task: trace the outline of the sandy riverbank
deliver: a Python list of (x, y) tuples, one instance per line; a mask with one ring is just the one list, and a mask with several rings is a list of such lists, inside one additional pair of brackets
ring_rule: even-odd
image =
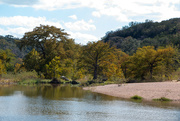
[(103, 86), (87, 87), (82, 88), (85, 90), (89, 90), (93, 92), (104, 94), (117, 97), (128, 99), (133, 96), (136, 95), (143, 97), (144, 100), (148, 100), (149, 101), (153, 99), (158, 98), (165, 97), (177, 102), (180, 102), (180, 82), (155, 82), (151, 83), (135, 83), (123, 84), (120, 86), (117, 85), (119, 84), (112, 84)]

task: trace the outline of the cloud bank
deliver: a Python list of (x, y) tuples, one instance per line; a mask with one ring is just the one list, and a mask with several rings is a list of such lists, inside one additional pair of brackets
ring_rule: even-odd
[[(95, 17), (108, 16), (113, 17), (118, 21), (124, 22), (128, 22), (134, 20), (133, 18), (139, 16), (143, 16), (146, 18), (156, 18), (157, 22), (158, 21), (171, 18), (180, 16), (180, 9), (179, 11), (180, 1), (178, 0), (144, 0), (146, 1), (138, 0), (127, 0), (123, 1), (117, 0), (70, 0), (31, 0), (27, 1), (23, 0), (15, 0), (17, 1), (11, 0), (0, 0), (0, 3), (14, 5), (17, 7), (25, 7), (25, 6), (34, 8), (38, 10), (46, 10), (51, 11), (61, 9), (69, 9), (84, 8), (84, 7), (93, 9), (92, 14)], [(70, 16), (75, 19), (77, 18), (74, 16)]]
[[(47, 25), (51, 25), (55, 26), (59, 28), (63, 28), (69, 32), (74, 39), (78, 38), (79, 43), (81, 39), (83, 44), (88, 41), (97, 40), (98, 38), (88, 33), (92, 31), (96, 32), (98, 24), (97, 27), (93, 21), (94, 19), (99, 20), (104, 20), (104, 18), (110, 18), (120, 23), (126, 22), (137, 21), (141, 22), (147, 19), (158, 21), (160, 21), (172, 18), (179, 17), (180, 13), (180, 0), (148, 0), (150, 1), (144, 0), (145, 1), (139, 0), (126, 0), (122, 1), (118, 0), (0, 0), (0, 5), (4, 4), (9, 5), (16, 7), (27, 7), (32, 8), (38, 11), (45, 11), (66, 10), (70, 10), (74, 11), (77, 9), (85, 10), (88, 8), (91, 14), (87, 16), (90, 18), (83, 18), (83, 16), (78, 15), (78, 18), (75, 14), (66, 16), (72, 20), (70, 21), (65, 21), (61, 20), (61, 22), (58, 21), (48, 20), (44, 17), (36, 17), (20, 16), (4, 17), (0, 17), (0, 33), (4, 35), (6, 34), (17, 35), (15, 36), (20, 37), (25, 33), (23, 32), (32, 31), (34, 27), (41, 25), (39, 24)], [(78, 20), (80, 16), (81, 20)], [(91, 19), (88, 22), (87, 19)]]
[[(26, 32), (32, 31), (34, 27), (40, 26), (40, 24), (45, 25), (55, 26), (58, 28), (67, 28), (68, 32), (69, 33), (71, 38), (75, 38), (77, 43), (85, 44), (89, 41), (93, 41), (98, 40), (97, 37), (94, 36), (90, 34), (85, 33), (81, 33), (77, 31), (87, 31), (96, 29), (96, 26), (92, 24), (92, 20), (90, 20), (87, 22), (83, 20), (74, 22), (62, 22), (62, 24), (61, 24), (58, 22), (49, 21), (45, 18), (47, 17), (37, 17), (19, 16), (14, 16), (12, 17), (0, 17), (0, 31), (1, 35), (7, 35), (7, 34), (16, 36), (21, 38), (24, 34)], [(73, 32), (74, 31), (76, 32)]]
[(40, 24), (44, 25), (48, 25), (55, 26), (59, 28), (62, 28), (62, 25), (60, 23), (56, 22), (49, 21), (44, 17), (40, 17), (34, 18), (36, 17), (20, 16), (14, 16), (12, 17), (0, 17), (0, 26), (2, 26), (2, 28), (5, 28), (0, 30), (1, 33), (11, 34), (12, 35), (16, 35), (18, 37), (22, 37), (22, 36), (25, 32), (32, 31), (35, 27), (40, 25)]

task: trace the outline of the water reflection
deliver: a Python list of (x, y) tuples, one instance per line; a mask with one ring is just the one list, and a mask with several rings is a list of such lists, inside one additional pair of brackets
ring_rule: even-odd
[(21, 86), (0, 86), (0, 120), (27, 120), (53, 120), (51, 121), (58, 120), (85, 120), (94, 121), (98, 120), (109, 121), (109, 120), (114, 121), (122, 120), (127, 121), (127, 120), (131, 121), (131, 120), (135, 121), (144, 120), (148, 121), (153, 120), (160, 121), (165, 120), (172, 121), (179, 120), (180, 113), (178, 108), (171, 108), (165, 109), (146, 105), (142, 103), (138, 103), (123, 101), (113, 97), (89, 92), (88, 91), (84, 91), (79, 87), (72, 87), (69, 85), (65, 86), (59, 85), (60, 86), (48, 85)]
[(16, 90), (17, 91), (21, 91), (24, 96), (31, 97), (35, 97), (33, 98), (40, 96), (44, 98), (44, 99), (57, 100), (66, 100), (74, 98), (80, 99), (84, 98), (82, 99), (100, 100), (111, 100), (115, 99), (114, 97), (101, 95), (96, 93), (92, 94), (92, 93), (87, 91), (83, 91), (81, 87), (73, 87), (69, 85), (64, 86), (60, 85), (59, 86), (51, 85), (43, 85), (25, 86), (16, 85), (12, 85), (10, 86), (0, 86), (0, 96), (4, 96), (15, 95)]

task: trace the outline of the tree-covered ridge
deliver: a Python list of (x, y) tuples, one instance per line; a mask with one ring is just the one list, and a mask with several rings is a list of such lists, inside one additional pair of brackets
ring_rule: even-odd
[(109, 42), (111, 46), (115, 46), (125, 52), (132, 55), (137, 49), (138, 47), (149, 46), (154, 46), (156, 50), (159, 46), (163, 46), (164, 47), (168, 45), (174, 45), (180, 48), (180, 18), (175, 18), (173, 19), (172, 19), (160, 22), (155, 22), (148, 20), (147, 20), (143, 23), (131, 22), (129, 25), (115, 31), (107, 32), (105, 36), (102, 39), (102, 41), (107, 42)]
[(4, 50), (8, 49), (12, 51), (12, 53), (16, 55), (16, 57), (21, 58), (23, 58), (30, 50), (31, 49), (27, 49), (27, 48), (21, 51), (20, 50), (18, 46), (17, 42), (21, 40), (18, 38), (16, 38), (11, 35), (7, 35), (5, 36), (0, 36), (0, 49)]

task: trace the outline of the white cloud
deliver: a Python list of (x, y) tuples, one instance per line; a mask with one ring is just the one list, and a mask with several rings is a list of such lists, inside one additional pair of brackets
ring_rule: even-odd
[(97, 11), (93, 11), (92, 14), (94, 16), (100, 18), (101, 17), (101, 13)]
[(39, 24), (48, 25), (53, 25), (57, 27), (62, 27), (58, 22), (54, 22), (46, 20), (46, 18), (44, 17), (40, 17), (34, 18), (36, 17), (21, 16), (15, 16), (11, 17), (0, 17), (0, 25), (9, 26), (16, 26), (31, 27), (35, 27), (41, 25)]
[[(131, 18), (134, 18), (138, 16), (144, 16), (144, 18), (151, 19), (151, 15), (150, 17), (149, 15), (155, 14), (157, 15), (153, 16), (158, 19), (156, 20), (169, 19), (169, 17), (178, 17), (176, 16), (180, 15), (180, 12), (175, 4), (180, 4), (180, 1), (178, 0), (143, 0), (145, 1), (139, 0), (126, 0), (122, 1), (118, 0), (73, 0), (50, 0), (52, 1), (46, 0), (39, 0), (38, 4), (33, 5), (30, 7), (33, 7), (37, 9), (51, 10), (62, 9), (68, 9), (81, 8), (85, 7), (94, 9), (92, 13), (92, 15), (96, 17), (100, 17), (104, 15), (107, 16), (115, 17), (118, 21), (128, 22), (134, 20)], [(167, 12), (171, 14), (166, 15)], [(159, 13), (160, 14), (157, 14), (155, 13)]]
[[(107, 1), (104, 3), (102, 3), (101, 7), (98, 6), (95, 11), (92, 12), (92, 15), (96, 17), (100, 17), (103, 15), (115, 17), (118, 21), (125, 22), (133, 21), (133, 18), (137, 18), (138, 16), (142, 18), (143, 19), (141, 21), (145, 18), (149, 19), (153, 19), (155, 18), (159, 21), (165, 19), (173, 18), (174, 17), (178, 17), (179, 14), (180, 16), (180, 11), (178, 11), (176, 6), (174, 5), (176, 4), (180, 4), (180, 1), (178, 0), (173, 1), (171, 0), (151, 0), (147, 1), (137, 0), (128, 0), (124, 1), (116, 0), (110, 0), (112, 1)], [(154, 15), (152, 14), (156, 14), (153, 17), (149, 15)], [(169, 13), (168, 15), (166, 14)], [(141, 17), (142, 16), (143, 16), (143, 18)]]
[[(92, 15), (96, 17), (100, 17), (104, 15), (116, 18), (116, 20), (126, 22), (132, 21), (134, 17), (135, 18), (139, 16), (144, 16), (144, 18), (151, 19), (152, 17), (148, 15), (152, 15), (155, 14), (157, 15), (152, 16), (158, 20), (169, 19), (169, 17), (173, 18), (174, 17), (178, 17), (179, 14), (180, 16), (180, 12), (178, 6), (175, 4), (180, 4), (180, 0), (143, 0), (145, 1), (139, 0), (123, 0), (125, 1), (117, 0), (33, 0), (29, 1), (19, 0), (15, 1), (9, 0), (0, 0), (1, 5), (3, 3), (13, 5), (17, 7), (32, 7), (36, 9), (40, 9), (47, 10), (51, 11), (59, 9), (67, 9), (84, 8), (88, 8), (95, 9), (92, 11)], [(76, 17), (75, 16), (71, 16), (71, 18), (76, 19)], [(168, 16), (167, 14), (168, 11)]]
[[(70, 35), (70, 37), (75, 38), (76, 43), (83, 44), (84, 45), (88, 43), (89, 42), (96, 41), (99, 39), (97, 37), (90, 34), (86, 34), (78, 32), (73, 33), (75, 32), (68, 32)], [(77, 38), (77, 39), (76, 40), (76, 38)]]
[(74, 20), (77, 20), (77, 16), (76, 15), (72, 15), (68, 17), (72, 19)]
[[(48, 21), (45, 17), (40, 17), (34, 18), (36, 17), (18, 16), (15, 16), (11, 17), (0, 17), (0, 31), (1, 35), (12, 35), (16, 37), (21, 37), (23, 36), (25, 32), (32, 31), (34, 27), (41, 25), (39, 24), (47, 25), (51, 25), (55, 26), (59, 28), (62, 28), (61, 24), (57, 22)], [(72, 30), (80, 31), (83, 30), (93, 30), (97, 28), (93, 25), (92, 26), (93, 21), (91, 20), (90, 20), (87, 22), (86, 22), (83, 20), (80, 21), (77, 21), (73, 23), (72, 22), (66, 23), (65, 22), (65, 26), (71, 31), (67, 32), (67, 33), (71, 35), (70, 37), (74, 38), (77, 44), (78, 43), (85, 44), (89, 41), (96, 41), (97, 39), (98, 38), (94, 36), (89, 34), (85, 34), (78, 32), (72, 32)]]
[(94, 22), (91, 18), (88, 22), (89, 23), (93, 23)]
[(48, 25), (55, 26), (59, 28), (62, 28), (61, 24), (57, 22), (48, 21), (45, 17), (40, 17), (34, 18), (36, 17), (19, 16), (15, 16), (11, 17), (0, 17), (0, 26), (3, 26), (1, 27), (5, 29), (1, 29), (1, 33), (14, 35), (20, 37), (26, 32), (28, 31), (32, 31), (36, 26), (40, 26), (40, 24), (44, 25)]
[(85, 31), (94, 30), (96, 29), (96, 26), (91, 23), (94, 21), (90, 20), (87, 22), (83, 21), (85, 20), (79, 20), (81, 21), (71, 22), (64, 23), (65, 27), (71, 30), (72, 31), (83, 31), (81, 30)]

